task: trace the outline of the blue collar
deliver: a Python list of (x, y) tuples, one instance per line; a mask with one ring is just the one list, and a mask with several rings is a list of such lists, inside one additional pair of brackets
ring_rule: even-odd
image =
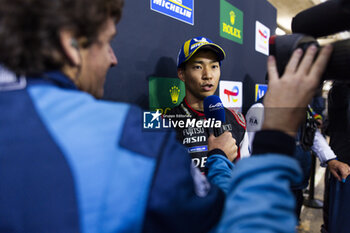
[(36, 84), (37, 83), (49, 83), (53, 84), (62, 88), (69, 89), (78, 90), (77, 86), (74, 83), (71, 79), (60, 71), (50, 71), (52, 72), (47, 72), (38, 77), (27, 77), (28, 81), (28, 83)]

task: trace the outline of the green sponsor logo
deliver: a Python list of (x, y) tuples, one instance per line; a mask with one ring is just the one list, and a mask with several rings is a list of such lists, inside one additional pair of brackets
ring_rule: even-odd
[(185, 95), (185, 86), (183, 82), (177, 78), (152, 77), (149, 77), (149, 103), (150, 111), (155, 111), (159, 110), (163, 114), (164, 114), (171, 109), (181, 103)]
[(220, 36), (227, 39), (231, 40), (240, 44), (243, 44), (243, 12), (238, 9), (226, 1), (224, 0), (220, 0)]

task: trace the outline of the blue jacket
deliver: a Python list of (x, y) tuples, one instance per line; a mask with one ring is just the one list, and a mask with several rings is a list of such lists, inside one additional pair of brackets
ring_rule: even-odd
[[(86, 232), (93, 233), (122, 232), (204, 232), (229, 229), (235, 225), (229, 221), (234, 220), (235, 224), (243, 220), (251, 225), (265, 218), (276, 225), (291, 226), (292, 230), (280, 232), (293, 232), (295, 221), (292, 213), (286, 214), (293, 204), (287, 185), (299, 169), (292, 159), (277, 155), (281, 161), (265, 156), (244, 161), (240, 171), (232, 173), (232, 164), (221, 155), (215, 155), (210, 158), (211, 166), (210, 184), (191, 164), (191, 160), (183, 146), (178, 143), (174, 132), (151, 132), (142, 130), (142, 110), (126, 104), (97, 100), (88, 94), (78, 90), (70, 80), (60, 73), (52, 72), (36, 78), (27, 78), (27, 85), (9, 90), (0, 87), (0, 181), (0, 232), (32, 233), (39, 232), (51, 233)], [(241, 193), (248, 199), (257, 198), (264, 199), (265, 205), (274, 207), (274, 202), (282, 203), (283, 210), (274, 211), (276, 220), (265, 215), (270, 209), (245, 208), (246, 202), (236, 195)], [(255, 186), (255, 177), (272, 167), (276, 166), (275, 176), (269, 176), (269, 182), (276, 182), (274, 189), (268, 190)], [(255, 213), (260, 219), (251, 218), (246, 211)], [(281, 194), (285, 195), (280, 198), (263, 198), (270, 195), (277, 197)], [(262, 180), (261, 185), (271, 186)], [(267, 232), (265, 231), (240, 231), (244, 232)], [(257, 169), (253, 177), (251, 171)], [(280, 224), (281, 218), (286, 224)], [(235, 211), (227, 211), (233, 207)], [(245, 187), (245, 183), (252, 188)], [(286, 213), (280, 216), (281, 211)], [(226, 194), (228, 199), (225, 204)], [(269, 229), (274, 229), (268, 224)]]

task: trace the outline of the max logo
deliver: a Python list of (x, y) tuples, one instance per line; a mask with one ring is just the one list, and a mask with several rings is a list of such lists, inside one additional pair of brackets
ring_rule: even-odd
[(233, 102), (237, 102), (238, 100), (238, 98), (233, 98), (237, 96), (238, 96), (239, 92), (239, 90), (237, 86), (234, 86), (232, 90), (233, 91), (227, 90), (229, 89), (224, 89), (224, 94), (228, 96), (228, 102), (230, 102), (231, 98)]

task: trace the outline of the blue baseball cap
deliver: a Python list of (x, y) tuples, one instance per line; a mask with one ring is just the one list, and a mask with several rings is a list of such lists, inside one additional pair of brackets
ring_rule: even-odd
[(202, 48), (206, 48), (211, 50), (215, 53), (216, 53), (218, 57), (218, 61), (222, 61), (225, 57), (226, 56), (224, 50), (218, 45), (209, 39), (204, 37), (196, 37), (186, 41), (182, 46), (179, 52), (177, 60), (177, 67), (179, 68), (181, 64), (189, 60), (196, 52)]

